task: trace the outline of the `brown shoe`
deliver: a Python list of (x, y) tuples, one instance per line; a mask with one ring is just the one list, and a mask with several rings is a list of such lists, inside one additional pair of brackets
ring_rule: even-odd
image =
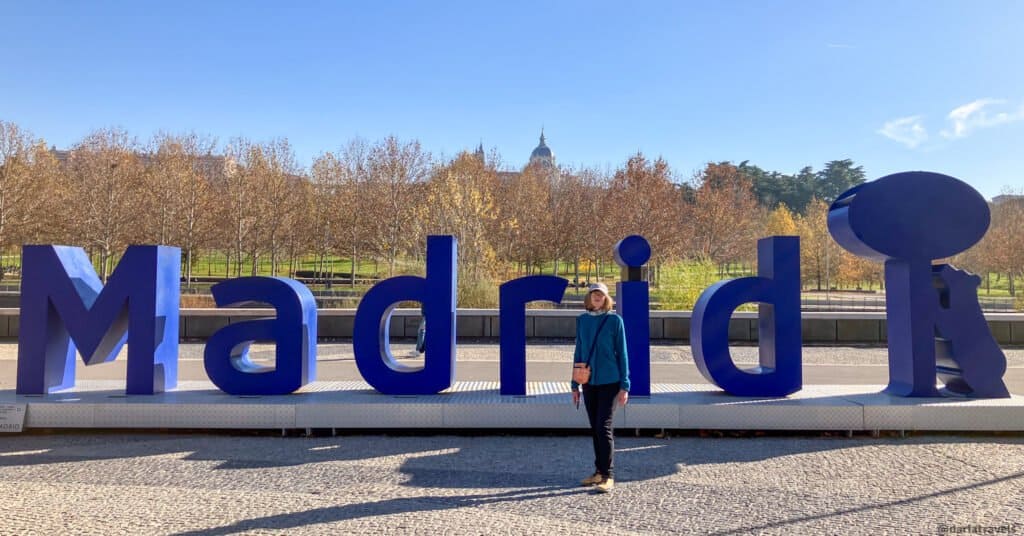
[(604, 477), (600, 483), (596, 484), (596, 491), (599, 493), (607, 493), (614, 488), (614, 479), (610, 477)]
[(600, 473), (596, 472), (594, 474), (582, 480), (581, 483), (582, 486), (591, 486), (599, 484), (605, 478)]

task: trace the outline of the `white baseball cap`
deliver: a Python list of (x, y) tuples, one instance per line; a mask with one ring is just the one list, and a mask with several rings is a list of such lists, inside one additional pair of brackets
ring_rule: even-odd
[(603, 283), (597, 282), (599, 283), (593, 283), (588, 286), (588, 293), (595, 291), (599, 291), (607, 297), (609, 297), (609, 293), (607, 285)]

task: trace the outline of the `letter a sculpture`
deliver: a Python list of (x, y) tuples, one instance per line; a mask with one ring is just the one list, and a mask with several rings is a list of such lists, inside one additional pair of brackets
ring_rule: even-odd
[(1010, 397), (1002, 378), (1006, 368), (1005, 356), (992, 336), (978, 302), (977, 291), (980, 278), (947, 264), (932, 265), (933, 260), (946, 258), (966, 250), (982, 238), (990, 225), (990, 211), (984, 198), (968, 184), (949, 176), (926, 172), (905, 172), (891, 175), (854, 187), (840, 195), (829, 209), (828, 225), (831, 235), (842, 247), (859, 256), (884, 262), (885, 274), (890, 380), (886, 392), (899, 396), (920, 397), (941, 396), (935, 385), (937, 375), (945, 384), (946, 394), (984, 398)]

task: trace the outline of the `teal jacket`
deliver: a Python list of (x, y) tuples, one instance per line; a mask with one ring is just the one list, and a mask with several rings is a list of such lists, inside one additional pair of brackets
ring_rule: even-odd
[[(601, 385), (618, 383), (622, 390), (629, 391), (630, 384), (624, 325), (622, 318), (613, 312), (596, 315), (585, 313), (577, 317), (574, 362), (579, 363), (587, 362), (591, 346), (595, 341), (595, 334), (603, 319), (607, 318), (596, 339), (596, 347), (590, 362), (591, 372), (590, 385)], [(579, 384), (571, 382), (573, 391), (579, 389)]]

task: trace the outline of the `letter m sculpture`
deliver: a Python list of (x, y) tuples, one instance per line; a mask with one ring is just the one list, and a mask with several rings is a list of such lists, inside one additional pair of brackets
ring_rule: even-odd
[(77, 352), (81, 354), (86, 365), (113, 361), (126, 341), (128, 345), (126, 393), (130, 395), (156, 393), (175, 388), (177, 381), (178, 333), (180, 278), (180, 249), (163, 246), (130, 246), (104, 288), (89, 259), (81, 247), (47, 246), (24, 246), (23, 255), (17, 379), (16, 393), (39, 395), (73, 387)]

